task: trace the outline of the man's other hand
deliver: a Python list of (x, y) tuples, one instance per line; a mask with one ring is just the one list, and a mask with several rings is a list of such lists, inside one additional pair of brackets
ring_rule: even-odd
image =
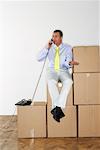
[(73, 60), (68, 63), (71, 65), (79, 65), (79, 62)]

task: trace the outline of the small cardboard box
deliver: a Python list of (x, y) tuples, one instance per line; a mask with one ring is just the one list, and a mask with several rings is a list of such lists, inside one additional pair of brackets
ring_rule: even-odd
[(74, 86), (74, 105), (87, 104), (100, 104), (100, 73), (75, 73), (73, 74)]
[(78, 129), (79, 137), (100, 137), (100, 105), (80, 105), (82, 106), (78, 106)]
[(46, 103), (44, 102), (36, 102), (31, 105), (29, 106), (17, 106), (18, 122), (18, 138), (31, 138), (42, 137), (46, 137)]
[(73, 51), (74, 59), (75, 60), (79, 62), (79, 65), (75, 65), (74, 68), (74, 72), (78, 72), (76, 73), (83, 72), (100, 72), (100, 61), (99, 63), (100, 59), (100, 51), (99, 46), (76, 46), (78, 47), (73, 47)]

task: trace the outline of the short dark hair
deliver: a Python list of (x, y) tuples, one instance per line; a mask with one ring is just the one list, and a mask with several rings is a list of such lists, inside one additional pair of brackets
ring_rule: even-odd
[(59, 32), (60, 36), (63, 37), (63, 32), (60, 30), (55, 30), (53, 31), (54, 33)]

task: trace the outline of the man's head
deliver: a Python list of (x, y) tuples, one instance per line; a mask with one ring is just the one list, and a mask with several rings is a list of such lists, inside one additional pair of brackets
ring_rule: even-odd
[(54, 30), (53, 33), (52, 37), (54, 44), (56, 44), (58, 46), (62, 43), (63, 33), (61, 30)]

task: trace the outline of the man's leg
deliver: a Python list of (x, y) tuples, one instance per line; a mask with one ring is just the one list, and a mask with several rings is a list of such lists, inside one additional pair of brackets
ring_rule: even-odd
[(57, 102), (55, 101), (58, 101), (59, 97), (59, 91), (57, 86), (58, 80), (58, 73), (57, 73), (54, 71), (48, 71), (47, 75), (48, 89), (51, 97), (52, 103), (52, 107), (51, 114), (52, 114), (54, 119), (58, 122), (60, 122), (60, 118), (63, 117), (61, 113), (61, 110), (60, 112), (56, 105)]
[(48, 81), (48, 88), (52, 101), (52, 109), (55, 107), (57, 102), (59, 98), (59, 92), (57, 86), (57, 81), (53, 79), (49, 80)]
[(48, 71), (47, 74), (47, 81), (49, 93), (51, 97), (52, 103), (52, 110), (56, 105), (55, 106), (56, 102), (57, 100), (58, 102), (59, 97), (59, 91), (57, 87), (58, 80), (58, 76), (56, 72), (52, 71)]
[(58, 106), (62, 108), (65, 108), (67, 100), (68, 100), (68, 96), (71, 89), (73, 83), (71, 75), (66, 71), (65, 72), (61, 72), (60, 74), (60, 78), (63, 85), (60, 93), (58, 101), (56, 101), (56, 106)]

